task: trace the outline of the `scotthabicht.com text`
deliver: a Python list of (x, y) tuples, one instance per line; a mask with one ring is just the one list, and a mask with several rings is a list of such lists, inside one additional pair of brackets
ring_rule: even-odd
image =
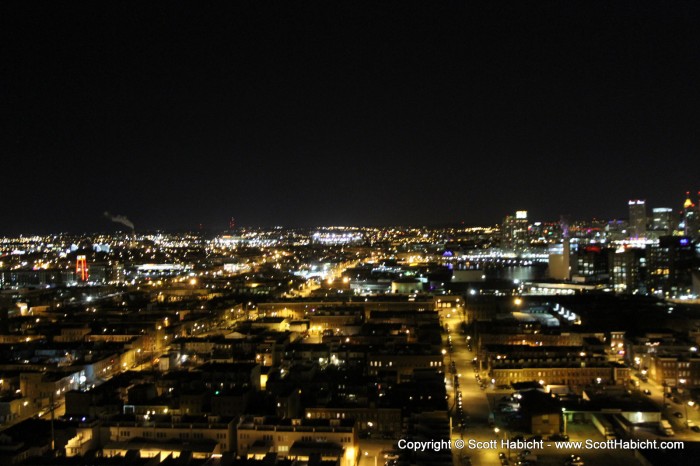
[(517, 440), (496, 440), (480, 441), (473, 439), (465, 440), (439, 440), (417, 441), (402, 439), (398, 443), (398, 448), (403, 450), (422, 451), (437, 451), (454, 449), (484, 449), (503, 450), (507, 449), (520, 450), (527, 449), (531, 450), (552, 448), (557, 449), (614, 450), (670, 449), (684, 449), (684, 443), (680, 441), (636, 440), (616, 440), (597, 441), (590, 439), (583, 441), (566, 441), (546, 442), (542, 440), (531, 440), (527, 441)]

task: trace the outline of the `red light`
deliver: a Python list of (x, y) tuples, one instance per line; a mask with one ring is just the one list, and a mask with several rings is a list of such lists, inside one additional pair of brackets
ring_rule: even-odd
[(79, 277), (81, 281), (85, 282), (88, 278), (88, 269), (85, 255), (78, 255), (76, 261), (76, 273)]

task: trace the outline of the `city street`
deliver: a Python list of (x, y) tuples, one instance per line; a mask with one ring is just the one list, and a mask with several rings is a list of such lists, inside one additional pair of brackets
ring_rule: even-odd
[[(477, 373), (471, 363), (477, 353), (468, 349), (468, 335), (461, 335), (461, 313), (453, 311), (441, 311), (442, 322), (447, 325), (450, 331), (444, 338), (447, 393), (453, 428), (451, 437), (453, 446), (456, 439), (461, 439), (468, 443), (463, 450), (453, 449), (454, 465), (464, 466), (470, 463), (475, 466), (500, 466), (499, 452), (505, 453), (509, 459), (509, 464), (514, 465), (518, 462), (518, 455), (521, 451), (513, 450), (483, 448), (469, 449), (469, 440), (481, 442), (496, 440), (500, 448), (500, 441), (520, 434), (526, 438), (531, 434), (518, 432), (510, 432), (501, 425), (497, 425), (499, 432), (489, 425), (489, 415), (492, 411), (496, 399), (509, 394), (511, 390), (496, 390), (487, 382), (486, 389), (482, 390), (476, 378)], [(544, 449), (533, 449), (532, 454), (536, 456), (538, 465), (561, 465), (572, 453), (581, 456), (587, 465), (640, 466), (632, 451), (613, 450), (557, 449), (553, 442), (545, 442)], [(572, 441), (584, 441), (588, 439), (602, 442), (603, 438), (591, 424), (577, 425), (571, 424), (568, 429)], [(461, 391), (463, 411), (465, 416), (465, 427), (460, 430), (457, 415), (456, 391)], [(453, 375), (450, 371), (452, 361), (459, 379), (459, 387), (455, 387)], [(481, 379), (487, 379), (487, 373), (480, 373)], [(452, 351), (448, 350), (450, 341), (452, 345)], [(360, 466), (373, 466), (367, 463)]]
[(384, 457), (384, 452), (388, 452), (395, 449), (396, 441), (392, 440), (364, 439), (360, 439), (360, 454), (358, 466), (384, 466), (386, 460)]
[[(672, 424), (675, 434), (674, 438), (687, 441), (700, 441), (700, 433), (692, 431), (687, 425), (685, 421), (690, 420), (696, 425), (700, 425), (700, 407), (697, 403), (688, 404), (688, 400), (683, 398), (678, 393), (669, 398), (664, 395), (664, 387), (650, 378), (645, 381), (638, 378), (634, 373), (631, 380), (639, 382), (639, 391), (650, 390), (650, 398), (662, 411), (662, 416)], [(677, 417), (676, 413), (680, 413), (681, 417)], [(662, 436), (658, 439), (667, 439)]]
[[(480, 441), (495, 439), (496, 435), (492, 428), (488, 428), (488, 421), (491, 410), (485, 390), (481, 389), (476, 379), (477, 374), (474, 369), (472, 363), (475, 353), (468, 350), (467, 336), (461, 333), (462, 315), (459, 308), (455, 311), (442, 311), (443, 324), (447, 325), (450, 331), (445, 337), (444, 343), (446, 351), (445, 359), (448, 400), (453, 429), (452, 434), (453, 446), (455, 440), (460, 439), (467, 441), (473, 439)], [(465, 458), (470, 458), (473, 465), (481, 465), (500, 464), (497, 450), (482, 449), (472, 450), (466, 448), (462, 450), (453, 449), (455, 465), (462, 465), (467, 464)], [(458, 407), (457, 392), (461, 392), (464, 417), (464, 427), (460, 428), (460, 421), (457, 415)], [(459, 388), (454, 385), (454, 374), (458, 376)], [(453, 361), (456, 373), (451, 373), (450, 368)], [(452, 341), (452, 351), (449, 351), (448, 338)]]

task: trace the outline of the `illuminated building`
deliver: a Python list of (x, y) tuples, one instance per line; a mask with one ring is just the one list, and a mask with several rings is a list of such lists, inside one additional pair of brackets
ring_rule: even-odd
[(697, 238), (700, 234), (700, 213), (696, 204), (692, 202), (689, 191), (686, 194), (686, 199), (683, 206), (683, 220), (682, 225), (684, 234), (692, 238)]
[(572, 277), (574, 281), (597, 282), (604, 280), (608, 277), (608, 256), (599, 245), (589, 245), (579, 249), (575, 256), (575, 273)]
[(306, 415), (308, 419), (356, 419), (356, 425), (359, 431), (370, 432), (373, 430), (385, 437), (397, 438), (401, 436), (403, 418), (401, 409), (394, 407), (360, 406), (356, 404), (340, 405), (335, 405), (310, 407), (305, 409)]
[(101, 449), (104, 457), (125, 456), (131, 450), (137, 450), (142, 458), (158, 457), (161, 461), (171, 454), (173, 458), (179, 457), (181, 453), (190, 452), (193, 458), (207, 458), (234, 449), (235, 431), (234, 421), (213, 416), (173, 416), (165, 414), (148, 413), (144, 415), (132, 416), (125, 415), (122, 419), (114, 419), (98, 424), (91, 425), (80, 428), (76, 436), (67, 443), (66, 456), (84, 455), (91, 449)]
[(85, 282), (88, 280), (88, 270), (87, 263), (85, 255), (78, 255), (76, 261), (76, 275), (80, 282)]
[(310, 456), (318, 455), (325, 460), (335, 460), (340, 465), (355, 465), (360, 448), (354, 419), (309, 419), (286, 419), (261, 417), (247, 417), (241, 420), (237, 427), (237, 437), (238, 455), (245, 458), (263, 459), (268, 453), (275, 453), (277, 457), (307, 461)]
[(411, 278), (399, 278), (401, 279), (396, 279), (391, 282), (391, 293), (400, 294), (406, 294), (422, 292), (423, 288), (421, 283), (419, 280)]
[(678, 225), (678, 220), (677, 216), (671, 208), (666, 207), (652, 208), (652, 218), (651, 229), (661, 235), (671, 235)]
[(629, 229), (630, 237), (635, 238), (643, 238), (646, 234), (646, 229), (647, 217), (645, 200), (631, 200), (628, 202), (629, 210)]
[[(581, 391), (585, 386), (598, 383), (607, 385), (611, 384), (625, 386), (629, 380), (630, 369), (624, 365), (607, 361), (603, 358), (587, 356), (566, 356), (566, 350), (550, 351), (552, 355), (520, 355), (513, 353), (499, 359), (491, 357), (489, 376), (495, 380), (494, 385), (508, 385), (519, 382), (542, 381), (544, 385), (567, 385), (574, 391)], [(548, 349), (540, 346), (539, 351)]]
[(381, 349), (367, 354), (367, 371), (369, 375), (377, 375), (381, 373), (388, 377), (390, 376), (398, 382), (411, 376), (415, 370), (426, 369), (442, 370), (444, 356), (436, 350), (428, 346), (415, 344), (409, 344), (399, 347), (395, 347), (392, 349)]
[(660, 238), (658, 244), (648, 248), (647, 258), (648, 268), (648, 287), (650, 292), (669, 294), (674, 296), (688, 294), (692, 285), (692, 270), (697, 265), (697, 261), (692, 239), (687, 236), (665, 236)]
[(54, 287), (65, 283), (74, 281), (74, 276), (72, 270), (63, 270), (51, 269), (47, 270), (19, 269), (13, 270), (0, 270), (0, 288), (11, 287), (15, 287), (20, 288), (33, 286), (44, 287), (50, 286)]
[(502, 249), (518, 252), (522, 252), (527, 247), (528, 233), (528, 224), (527, 211), (521, 210), (516, 212), (514, 216), (510, 215), (505, 218), (501, 230), (501, 245)]
[(316, 231), (311, 236), (312, 242), (316, 244), (329, 245), (361, 244), (364, 240), (362, 233), (354, 229), (347, 229), (340, 227), (336, 228)]
[(695, 388), (700, 387), (700, 357), (694, 353), (669, 353), (663, 352), (660, 354), (651, 354), (649, 369), (649, 374), (652, 379), (658, 383), (671, 387), (690, 388)]
[(609, 257), (610, 267), (610, 282), (613, 289), (616, 293), (633, 293), (640, 290), (644, 283), (646, 262), (643, 249), (631, 248), (611, 252)]
[(568, 237), (565, 237), (561, 245), (555, 245), (550, 247), (548, 266), (549, 265), (548, 273), (550, 278), (557, 280), (563, 280), (568, 281), (571, 277), (571, 264), (570, 241)]

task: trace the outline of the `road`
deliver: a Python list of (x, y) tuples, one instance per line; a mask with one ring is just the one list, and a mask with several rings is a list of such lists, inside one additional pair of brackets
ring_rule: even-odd
[(358, 466), (384, 466), (386, 461), (383, 452), (388, 452), (395, 449), (396, 440), (391, 440), (361, 439), (360, 442), (360, 456)]
[[(470, 439), (481, 441), (496, 439), (496, 435), (492, 428), (488, 427), (488, 419), (491, 412), (490, 404), (485, 391), (480, 388), (472, 362), (475, 356), (475, 352), (468, 350), (467, 335), (461, 334), (462, 313), (458, 311), (442, 311), (442, 322), (448, 326), (449, 331), (445, 336), (444, 346), (446, 350), (445, 358), (448, 400), (453, 429), (451, 437), (453, 445), (457, 439), (468, 441)], [(483, 449), (473, 450), (466, 448), (461, 451), (453, 448), (453, 457), (455, 466), (463, 466), (466, 462), (463, 458), (468, 457), (474, 466), (496, 464), (500, 465), (498, 458), (498, 450)], [(464, 416), (464, 427), (460, 429), (460, 421), (458, 417), (458, 408), (457, 395), (461, 391)], [(458, 375), (458, 387), (453, 383), (454, 375)], [(450, 369), (453, 361), (457, 374), (452, 373)], [(451, 352), (449, 345), (450, 341), (452, 346)]]
[[(513, 465), (517, 463), (519, 450), (508, 450), (501, 448), (500, 442), (521, 433), (507, 431), (505, 426), (498, 424), (498, 415), (496, 417), (498, 432), (489, 423), (489, 416), (497, 399), (511, 393), (511, 390), (496, 390), (489, 384), (482, 390), (476, 378), (477, 373), (471, 361), (476, 357), (476, 348), (469, 349), (467, 336), (460, 333), (462, 312), (441, 311), (442, 322), (448, 326), (449, 330), (444, 339), (446, 376), (448, 399), (453, 428), (451, 437), (453, 446), (457, 439), (464, 440), (467, 444), (461, 451), (453, 447), (453, 461), (455, 466), (465, 466), (470, 463), (475, 466), (500, 466), (499, 451), (509, 455), (509, 464)], [(572, 453), (581, 456), (587, 465), (640, 466), (632, 451), (614, 450), (591, 450), (568, 448), (557, 449), (553, 442), (541, 449), (535, 449), (531, 452), (538, 457), (537, 465), (561, 465)], [(604, 440), (591, 425), (571, 425), (569, 431), (572, 440), (584, 441), (588, 438), (599, 441)], [(460, 429), (456, 402), (457, 390), (461, 391), (463, 410), (466, 416), (465, 428)], [(473, 442), (484, 442), (496, 440), (496, 448), (469, 448), (469, 440)], [(453, 382), (454, 378), (450, 368), (453, 361), (457, 375), (462, 374), (456, 387)], [(488, 381), (487, 373), (480, 373), (482, 380)], [(360, 466), (373, 466), (369, 462)], [(451, 341), (452, 351), (448, 350)], [(530, 434), (522, 433), (526, 437)]]
[[(700, 425), (700, 406), (696, 403), (688, 404), (689, 399), (683, 398), (683, 394), (674, 394), (672, 398), (667, 398), (664, 394), (664, 387), (651, 379), (645, 381), (638, 378), (636, 374), (633, 374), (632, 380), (639, 384), (638, 389), (642, 392), (647, 389), (650, 393), (649, 397), (661, 410), (663, 417), (671, 422), (676, 435), (674, 439), (690, 441), (700, 441), (700, 433), (694, 432), (687, 427), (686, 420), (692, 420), (696, 425)], [(681, 417), (677, 417), (675, 413), (680, 413)], [(666, 440), (666, 437), (658, 437), (662, 440)]]

